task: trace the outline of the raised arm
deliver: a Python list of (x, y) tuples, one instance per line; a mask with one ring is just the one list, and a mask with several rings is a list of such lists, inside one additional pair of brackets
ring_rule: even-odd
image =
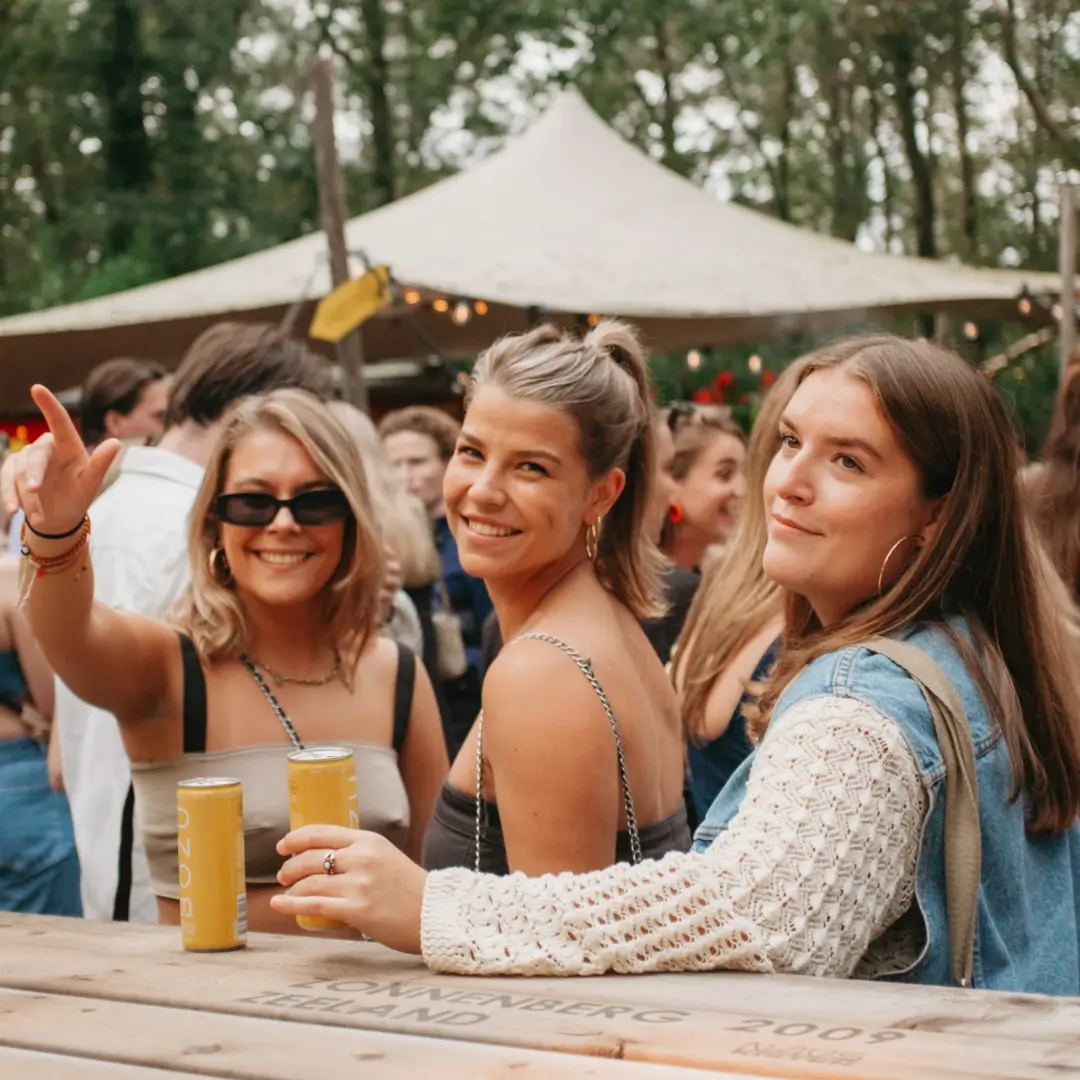
[(25, 547), (29, 553), (23, 568), (23, 595), (30, 626), (47, 662), (77, 696), (124, 719), (139, 719), (160, 713), (176, 649), (174, 634), (166, 627), (146, 619), (117, 612), (93, 600), (93, 571), (81, 524), (121, 444), (110, 439), (88, 454), (67, 412), (47, 389), (36, 385), (31, 392), (49, 427), (48, 432), (5, 464), (0, 490), (9, 513), (20, 506), (26, 513)]

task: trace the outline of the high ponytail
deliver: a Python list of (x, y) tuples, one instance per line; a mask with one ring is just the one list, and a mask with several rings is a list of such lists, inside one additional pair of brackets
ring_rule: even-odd
[(581, 450), (592, 479), (597, 479), (618, 466), (626, 473), (626, 486), (601, 525), (596, 562), (597, 578), (641, 620), (663, 614), (660, 574), (663, 559), (644, 526), (654, 480), (654, 446), (650, 385), (645, 353), (629, 325), (608, 319), (581, 338), (549, 324), (498, 340), (476, 361), (466, 397), (466, 406), (480, 386), (495, 385), (514, 398), (537, 401), (561, 410), (574, 421), (580, 434)]

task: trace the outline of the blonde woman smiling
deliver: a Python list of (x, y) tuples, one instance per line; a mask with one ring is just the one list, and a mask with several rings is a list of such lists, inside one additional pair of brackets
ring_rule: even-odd
[(274, 846), (289, 826), (285, 757), (297, 745), (345, 745), (356, 754), (360, 818), (365, 826), (416, 857), (447, 762), (429, 679), (410, 653), (374, 633), (383, 570), (381, 544), (372, 519), (362, 463), (348, 431), (314, 397), (289, 389), (246, 400), (227, 415), (190, 518), (191, 583), (170, 625), (107, 608), (93, 601), (93, 571), (82, 547), (89, 532), (88, 508), (118, 447), (107, 441), (88, 456), (67, 414), (48, 390), (35, 386), (34, 397), (49, 424), (50, 434), (16, 472), (16, 491), (27, 516), (28, 611), (33, 633), (59, 676), (79, 697), (116, 715), (132, 767), (138, 810), (161, 921), (175, 924), (179, 917), (175, 793), (177, 781), (205, 775), (233, 775), (243, 781), (249, 924), (254, 931), (294, 932), (297, 924), (269, 907), (280, 862)]

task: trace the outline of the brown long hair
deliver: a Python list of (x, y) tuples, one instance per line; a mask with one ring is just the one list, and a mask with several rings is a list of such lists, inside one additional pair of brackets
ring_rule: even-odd
[(1073, 364), (1068, 370), (1060, 390), (1047, 439), (1043, 451), (1043, 463), (1033, 474), (1029, 491), (1034, 519), (1057, 569), (1074, 595), (1080, 596), (1080, 364)]
[(768, 467), (779, 445), (779, 418), (798, 385), (801, 370), (810, 358), (795, 361), (784, 371), (765, 398), (750, 437), (746, 459), (747, 493), (735, 533), (721, 556), (708, 565), (674, 649), (672, 676), (680, 691), (684, 730), (690, 740), (700, 737), (706, 714), (706, 703), (713, 684), (746, 644), (783, 610), (783, 590), (763, 574), (762, 559), (767, 537), (767, 524), (762, 490)]
[(644, 351), (634, 331), (625, 323), (606, 319), (581, 338), (550, 324), (525, 333), (508, 335), (497, 341), (477, 359), (466, 395), (466, 410), (477, 390), (486, 385), (496, 386), (514, 398), (540, 402), (564, 412), (578, 426), (581, 450), (591, 478), (595, 480), (617, 466), (626, 471), (626, 485), (601, 526), (595, 563), (598, 580), (639, 619), (658, 617), (665, 610), (660, 595), (661, 554), (647, 534), (646, 519), (651, 505), (655, 451), (650, 399), (650, 383)]
[(993, 388), (957, 355), (929, 342), (881, 334), (858, 338), (816, 353), (798, 374), (800, 383), (818, 369), (839, 368), (869, 384), (900, 445), (919, 471), (926, 497), (940, 500), (939, 528), (893, 586), (834, 626), (823, 628), (804, 597), (788, 596), (784, 642), (776, 671), (761, 700), (763, 722), (787, 683), (817, 657), (920, 622), (938, 622), (949, 613), (964, 616), (973, 634), (974, 647), (943, 623), (1004, 733), (1014, 766), (1014, 797), (1025, 796), (1031, 832), (1056, 832), (1071, 826), (1080, 814), (1080, 692), (1076, 687), (1077, 653), (1064, 610), (1046, 577), (1045, 563), (1019, 493), (1018, 450), (1004, 402)]

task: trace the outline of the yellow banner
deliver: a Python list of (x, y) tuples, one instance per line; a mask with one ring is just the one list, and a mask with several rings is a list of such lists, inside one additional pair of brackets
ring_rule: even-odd
[(319, 303), (309, 329), (309, 336), (314, 339), (336, 343), (385, 307), (390, 299), (388, 266), (378, 265), (361, 277), (344, 283), (336, 288)]

